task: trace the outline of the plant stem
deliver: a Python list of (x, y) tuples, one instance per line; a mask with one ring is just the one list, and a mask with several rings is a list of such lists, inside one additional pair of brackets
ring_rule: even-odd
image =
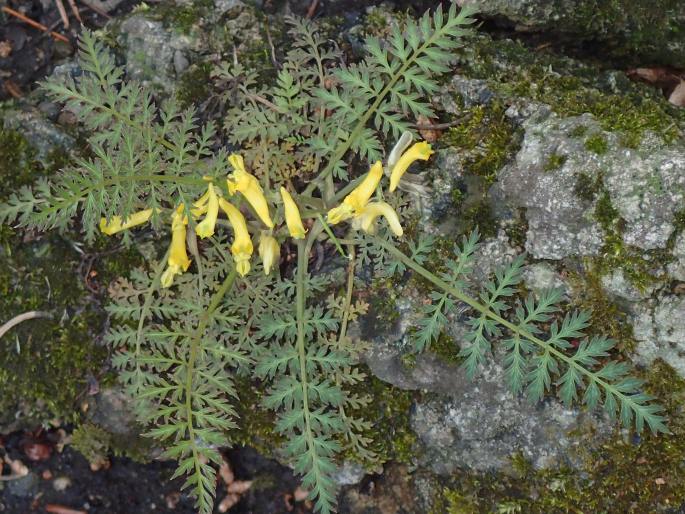
[[(302, 402), (304, 422), (304, 430), (307, 441), (308, 451), (316, 452), (314, 444), (314, 438), (311, 425), (309, 406), (308, 389), (308, 380), (306, 368), (306, 355), (304, 322), (306, 297), (305, 282), (307, 272), (309, 248), (309, 238), (306, 240), (298, 240), (297, 243), (298, 252), (296, 282), (296, 310), (297, 342), (296, 346), (299, 359), (300, 383), (302, 390)], [(312, 463), (317, 481), (319, 473), (317, 467), (317, 459), (312, 457)]]
[(223, 299), (234, 283), (236, 276), (236, 271), (234, 267), (227, 276), (219, 289), (213, 296), (209, 306), (203, 314), (191, 339), (190, 346), (190, 351), (188, 359), (186, 372), (185, 397), (185, 404), (188, 432), (188, 439), (191, 445), (195, 467), (195, 472), (198, 476), (202, 475), (201, 462), (201, 456), (198, 449), (193, 421), (194, 416), (193, 412), (192, 397), (194, 370), (196, 360), (200, 349), (202, 337), (214, 313)]

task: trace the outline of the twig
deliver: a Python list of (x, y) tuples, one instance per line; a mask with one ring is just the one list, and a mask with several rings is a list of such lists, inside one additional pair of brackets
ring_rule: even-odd
[(58, 33), (49, 30), (46, 26), (27, 17), (21, 13), (10, 8), (5, 6), (2, 6), (1, 10), (6, 13), (17, 18), (34, 27), (44, 32), (48, 33), (54, 38), (62, 41), (66, 43), (70, 42), (68, 38)]
[(312, 0), (309, 6), (307, 11), (306, 16), (307, 19), (311, 19), (314, 15), (318, 6), (319, 0)]
[(265, 25), (268, 44), (269, 44), (271, 53), (271, 60), (276, 70), (280, 70), (282, 65), (277, 61), (276, 56), (275, 49), (272, 38), (270, 33), (268, 21)]
[(68, 0), (69, 5), (77, 20), (82, 24), (83, 22), (78, 8), (75, 2), (75, 0)]
[(59, 505), (55, 504), (47, 504), (45, 507), (46, 512), (53, 514), (87, 514), (86, 511), (73, 509)]
[(35, 311), (29, 311), (22, 314), (16, 316), (2, 325), (0, 328), (0, 338), (12, 328), (17, 325), (24, 321), (37, 318), (51, 318), (52, 316), (49, 312)]
[(61, 18), (64, 25), (64, 27), (68, 29), (70, 27), (70, 23), (66, 10), (62, 1), (63, 0), (55, 0), (55, 3), (59, 12)]

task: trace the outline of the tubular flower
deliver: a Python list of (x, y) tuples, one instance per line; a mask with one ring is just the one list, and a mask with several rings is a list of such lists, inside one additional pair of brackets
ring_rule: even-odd
[(247, 227), (245, 217), (235, 206), (220, 197), (219, 202), (220, 207), (226, 214), (234, 232), (234, 241), (231, 246), (231, 250), (237, 271), (241, 276), (245, 276), (250, 270), (250, 259), (253, 252), (253, 245)]
[(241, 155), (233, 154), (229, 158), (229, 162), (233, 166), (234, 171), (227, 180), (227, 185), (230, 193), (240, 192), (250, 204), (256, 213), (265, 225), (271, 229), (274, 225), (270, 217), (268, 205), (262, 189), (257, 179), (245, 170), (244, 163)]
[(188, 218), (184, 214), (184, 207), (182, 203), (172, 214), (172, 237), (169, 255), (167, 262), (168, 266), (162, 275), (161, 280), (162, 287), (167, 288), (171, 286), (174, 276), (187, 270), (191, 262), (186, 253), (186, 226), (188, 222)]
[(376, 218), (382, 216), (386, 218), (388, 224), (394, 235), (399, 237), (403, 235), (403, 230), (398, 216), (394, 209), (386, 202), (372, 202), (367, 204), (361, 214), (353, 219), (353, 228), (362, 230), (370, 234), (374, 234), (376, 230)]
[(282, 186), (280, 190), (284, 205), (286, 222), (290, 235), (295, 239), (304, 239), (306, 231), (303, 225), (297, 205), (288, 191)]
[(280, 246), (275, 238), (264, 231), (261, 236), (258, 251), (259, 255), (262, 260), (265, 274), (268, 275), (273, 267), (278, 263), (280, 255)]
[(112, 235), (119, 232), (147, 222), (152, 215), (153, 209), (145, 209), (132, 214), (123, 222), (121, 216), (113, 216), (108, 222), (106, 218), (101, 218), (99, 226), (102, 233), (108, 235)]
[(400, 180), (410, 165), (417, 160), (428, 160), (433, 153), (430, 144), (424, 141), (413, 144), (406, 152), (404, 152), (401, 156), (391, 170), (390, 183), (389, 191), (392, 192), (396, 189), (399, 184)]
[(219, 198), (214, 189), (212, 184), (210, 183), (205, 197), (204, 196), (194, 204), (196, 208), (192, 211), (195, 216), (206, 212), (206, 216), (195, 228), (196, 233), (199, 237), (204, 239), (213, 235), (218, 216), (219, 204)]
[(328, 222), (331, 224), (337, 224), (350, 218), (361, 214), (364, 208), (375, 191), (383, 175), (383, 168), (381, 162), (377, 161), (371, 168), (360, 184), (349, 194), (346, 196), (341, 205), (330, 210), (327, 215)]

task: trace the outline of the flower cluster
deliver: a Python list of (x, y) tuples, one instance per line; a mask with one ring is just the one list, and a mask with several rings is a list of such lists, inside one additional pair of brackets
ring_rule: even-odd
[[(172, 285), (174, 276), (187, 270), (191, 262), (187, 254), (187, 247), (189, 216), (195, 221), (199, 220), (194, 228), (194, 233), (202, 239), (211, 237), (214, 233), (220, 210), (225, 214), (233, 230), (234, 238), (230, 248), (237, 271), (243, 277), (250, 271), (250, 260), (253, 253), (253, 245), (246, 219), (240, 209), (223, 197), (221, 190), (215, 186), (210, 177), (203, 177), (208, 181), (207, 190), (189, 209), (182, 203), (175, 208), (171, 216), (171, 242), (166, 268), (161, 279), (161, 285), (166, 288)], [(259, 183), (255, 177), (246, 171), (242, 157), (233, 153), (228, 159), (234, 171), (226, 180), (227, 189), (231, 197), (239, 193), (252, 208), (258, 218), (268, 228), (261, 233), (258, 251), (263, 263), (265, 273), (269, 273), (279, 261), (280, 246), (273, 234), (274, 223), (271, 217), (267, 200)], [(153, 209), (146, 209), (132, 214), (125, 221), (118, 215), (109, 219), (101, 218), (100, 229), (104, 234), (111, 235), (147, 222), (153, 214)], [(291, 236), (297, 239), (304, 238), (306, 232), (303, 225), (297, 205), (286, 189), (281, 187), (281, 197), (283, 202), (285, 221)]]
[[(381, 161), (377, 161), (371, 167), (358, 186), (344, 198), (342, 204), (330, 210), (327, 215), (328, 222), (332, 225), (351, 219), (353, 228), (369, 233), (375, 233), (377, 218), (381, 216), (385, 218), (392, 232), (398, 237), (403, 235), (403, 230), (397, 214), (389, 204), (382, 200), (369, 201), (376, 191), (384, 174), (384, 169)], [(406, 150), (411, 142), (411, 134), (404, 134), (389, 156), (387, 168), (390, 176), (390, 184), (389, 191), (394, 192), (403, 176), (411, 164), (417, 160), (426, 160), (434, 153), (429, 144), (423, 141), (416, 143)]]
[[(162, 288), (171, 286), (175, 276), (186, 271), (192, 262), (187, 254), (188, 229), (190, 219), (194, 221), (194, 234), (203, 239), (213, 236), (220, 212), (225, 214), (233, 230), (234, 238), (230, 248), (237, 271), (243, 277), (250, 271), (250, 261), (254, 249), (246, 218), (238, 207), (223, 197), (221, 188), (216, 187), (211, 177), (203, 177), (208, 182), (206, 192), (188, 208), (182, 203), (175, 208), (171, 215), (171, 240), (166, 269), (161, 278)], [(386, 219), (392, 232), (397, 236), (404, 234), (398, 215), (390, 205), (382, 200), (370, 201), (377, 189), (384, 174), (383, 164), (377, 160), (355, 189), (343, 199), (342, 204), (330, 210), (327, 216), (329, 224), (336, 224), (351, 218), (353, 228), (374, 234), (377, 217), (381, 216)], [(245, 169), (243, 158), (237, 154), (231, 154), (228, 159), (234, 171), (226, 179), (226, 188), (230, 197), (240, 194), (247, 202), (266, 229), (261, 232), (258, 250), (266, 275), (277, 265), (280, 255), (280, 246), (273, 234), (275, 225), (271, 217), (267, 200), (257, 179)], [(427, 142), (419, 142), (406, 149), (411, 142), (411, 137), (404, 134), (389, 156), (387, 173), (390, 177), (390, 193), (397, 188), (402, 177), (412, 163), (417, 160), (427, 160), (433, 152)], [(280, 187), (280, 194), (283, 206), (283, 215), (290, 236), (296, 239), (303, 239), (306, 233), (297, 204), (285, 187)], [(134, 213), (124, 220), (119, 216), (101, 219), (100, 228), (104, 234), (112, 235), (147, 222), (153, 216), (153, 209), (146, 209)]]

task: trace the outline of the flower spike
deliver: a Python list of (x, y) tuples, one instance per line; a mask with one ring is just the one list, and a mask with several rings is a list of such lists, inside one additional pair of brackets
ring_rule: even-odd
[(244, 163), (241, 155), (235, 154), (229, 155), (229, 163), (233, 166), (234, 171), (227, 179), (227, 185), (230, 193), (240, 192), (247, 200), (263, 223), (269, 228), (273, 228), (274, 224), (270, 216), (267, 202), (262, 189), (257, 179), (245, 170)]
[(412, 163), (417, 160), (428, 160), (434, 152), (431, 148), (430, 144), (424, 141), (413, 144), (398, 160), (391, 171), (389, 192), (393, 192), (397, 187), (402, 177)]
[(162, 275), (161, 280), (161, 287), (166, 288), (171, 286), (175, 275), (179, 274), (187, 270), (191, 262), (187, 255), (186, 248), (186, 241), (188, 218), (184, 214), (184, 205), (182, 204), (172, 213), (172, 238), (169, 255), (167, 262), (168, 266)]
[(280, 192), (283, 200), (285, 212), (286, 223), (291, 236), (296, 239), (304, 239), (306, 231), (303, 225), (298, 207), (289, 192), (284, 187), (280, 187)]
[(253, 245), (247, 227), (245, 217), (235, 206), (220, 197), (219, 202), (220, 207), (226, 214), (234, 232), (234, 241), (231, 246), (231, 250), (237, 271), (241, 276), (245, 276), (250, 270), (250, 259), (253, 252)]
[(146, 209), (132, 214), (123, 222), (121, 216), (113, 216), (108, 222), (106, 218), (101, 218), (99, 226), (101, 232), (107, 235), (112, 235), (116, 233), (144, 223), (148, 221), (152, 215), (153, 209)]
[(280, 246), (275, 238), (267, 232), (263, 232), (261, 236), (258, 251), (259, 255), (262, 260), (265, 274), (268, 275), (273, 267), (278, 264), (280, 253)]

